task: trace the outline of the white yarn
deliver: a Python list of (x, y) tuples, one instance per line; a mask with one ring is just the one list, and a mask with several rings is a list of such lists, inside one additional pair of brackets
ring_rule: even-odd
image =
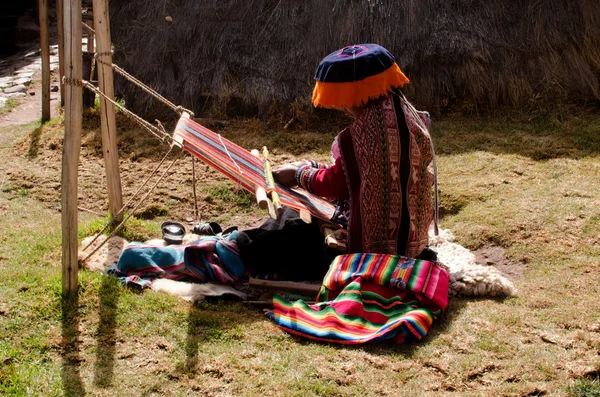
[(430, 232), (430, 247), (437, 251), (439, 261), (448, 267), (450, 272), (450, 281), (449, 296), (512, 296), (516, 294), (515, 286), (496, 269), (492, 265), (488, 266), (484, 266), (476, 263), (475, 255), (466, 248), (454, 242), (454, 237), (450, 230), (444, 229), (439, 229), (439, 236), (435, 236)]

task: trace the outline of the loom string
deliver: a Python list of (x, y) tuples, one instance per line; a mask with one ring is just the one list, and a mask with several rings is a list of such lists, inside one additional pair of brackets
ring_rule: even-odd
[(243, 172), (241, 168), (233, 158), (230, 154), (230, 153), (225, 144), (220, 134), (217, 134), (219, 138), (221, 144), (225, 150), (226, 153), (230, 159), (237, 168), (239, 172), (238, 179), (238, 184), (234, 191), (236, 193), (242, 188), (241, 179)]

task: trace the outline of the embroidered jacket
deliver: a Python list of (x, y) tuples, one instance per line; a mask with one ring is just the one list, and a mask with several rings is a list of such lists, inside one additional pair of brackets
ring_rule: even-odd
[(394, 92), (365, 109), (355, 121), (338, 135), (332, 147), (333, 165), (326, 167), (313, 164), (300, 168), (296, 174), (298, 184), (316, 195), (340, 200), (336, 220), (342, 222), (347, 221), (348, 235), (348, 253), (364, 252), (393, 254), (416, 257), (428, 243), (428, 229), (434, 217), (434, 206), (432, 200), (432, 187), (434, 183), (434, 175), (431, 165), (434, 158), (433, 144), (428, 131), (428, 113), (416, 111), (400, 92)]

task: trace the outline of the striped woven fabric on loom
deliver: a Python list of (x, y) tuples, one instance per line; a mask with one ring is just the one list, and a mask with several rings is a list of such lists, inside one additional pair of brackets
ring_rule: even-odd
[[(182, 144), (185, 150), (247, 190), (254, 193), (256, 186), (267, 188), (263, 160), (253, 156), (250, 152), (231, 142), (203, 126), (186, 117), (181, 117), (177, 125), (173, 136), (174, 140)], [(298, 210), (305, 209), (318, 218), (329, 222), (333, 216), (335, 209), (333, 204), (302, 189), (294, 188), (290, 189), (277, 184), (276, 190), (280, 197), (282, 205)]]
[(392, 340), (398, 344), (406, 340), (420, 340), (427, 334), (434, 320), (440, 316), (447, 306), (449, 274), (447, 270), (431, 262), (390, 255), (370, 254), (339, 255), (333, 262), (324, 280), (317, 304), (309, 305), (302, 301), (290, 302), (275, 296), (273, 311), (267, 312), (267, 316), (287, 332), (314, 340), (344, 344), (357, 344), (385, 340)]

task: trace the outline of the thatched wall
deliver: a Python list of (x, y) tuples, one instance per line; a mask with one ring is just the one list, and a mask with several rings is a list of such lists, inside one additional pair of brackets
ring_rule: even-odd
[[(435, 110), (457, 101), (475, 104), (480, 109), (523, 104), (537, 98), (581, 102), (598, 100), (600, 72), (600, 4), (597, 0), (305, 0), (110, 0), (112, 37), (116, 49), (114, 61), (174, 101), (198, 111), (206, 107), (206, 95), (222, 99), (221, 104), (233, 96), (263, 112), (272, 102), (309, 101), (314, 70), (322, 57), (341, 46), (361, 42), (377, 42), (390, 49), (411, 81), (408, 95), (422, 106)], [(118, 90), (125, 94), (128, 105), (137, 111), (148, 115), (153, 103), (144, 95), (119, 81)]]

